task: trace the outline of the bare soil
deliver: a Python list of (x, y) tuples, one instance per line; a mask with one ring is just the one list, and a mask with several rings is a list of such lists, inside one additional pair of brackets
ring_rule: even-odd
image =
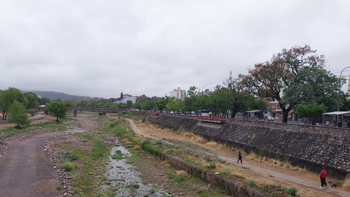
[[(32, 196), (43, 197), (51, 196), (49, 197), (62, 196), (64, 191), (57, 190), (57, 186), (62, 185), (59, 181), (60, 174), (56, 167), (57, 163), (51, 159), (54, 158), (52, 147), (49, 146), (48, 142), (56, 138), (60, 139), (59, 137), (65, 136), (65, 132), (52, 132), (49, 130), (44, 131), (32, 132), (14, 136), (0, 141), (0, 196), (12, 197), (34, 197)], [(97, 123), (91, 120), (91, 117), (80, 117), (77, 123), (80, 123), (82, 129), (89, 130), (99, 127)], [(54, 117), (48, 116), (46, 118), (32, 121), (33, 123), (44, 122), (52, 122), (56, 120)], [(15, 125), (2, 122), (1, 127), (12, 127)]]
[(58, 184), (58, 178), (47, 156), (45, 151), (43, 151), (42, 143), (51, 138), (60, 134), (62, 132), (45, 132), (29, 136), (21, 135), (19, 139), (14, 137), (10, 140), (3, 141), (2, 145), (0, 145), (0, 149), (2, 149), (2, 156), (0, 159), (0, 196), (15, 197), (21, 196), (25, 197), (34, 196), (42, 197), (51, 196), (61, 196), (61, 193), (55, 189)]

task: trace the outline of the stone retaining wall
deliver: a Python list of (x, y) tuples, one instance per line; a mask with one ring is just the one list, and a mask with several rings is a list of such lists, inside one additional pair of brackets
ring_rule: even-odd
[(211, 172), (201, 168), (200, 167), (190, 163), (188, 163), (178, 158), (171, 155), (165, 154), (167, 153), (162, 153), (161, 155), (161, 159), (166, 160), (172, 165), (177, 167), (185, 171), (193, 176), (200, 178), (214, 185), (224, 188), (228, 193), (229, 194), (236, 197), (263, 197), (263, 195), (261, 194), (256, 190), (252, 188), (249, 188), (240, 183), (230, 179), (226, 179), (214, 174)]
[[(241, 148), (248, 152), (252, 151), (261, 156), (265, 156), (283, 161), (289, 161), (291, 164), (300, 166), (317, 173), (321, 171), (324, 165), (330, 177), (340, 178), (343, 179), (350, 171), (350, 132), (348, 129), (303, 125), (285, 124), (268, 122), (252, 121), (229, 119), (227, 123), (216, 127), (199, 124), (195, 117), (175, 116), (161, 114), (160, 116), (147, 116), (148, 120), (169, 128), (177, 129), (181, 128), (200, 135), (208, 139), (224, 143), (233, 147)], [(208, 124), (216, 124), (214, 123), (205, 123)]]

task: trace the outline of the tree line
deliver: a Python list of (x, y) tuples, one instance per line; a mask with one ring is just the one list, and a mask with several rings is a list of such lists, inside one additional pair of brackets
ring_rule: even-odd
[(46, 105), (46, 110), (55, 117), (59, 118), (64, 118), (66, 114), (67, 109), (66, 105), (71, 103), (71, 101), (63, 102), (59, 99), (56, 101), (51, 101), (47, 98), (40, 98), (35, 94), (31, 92), (25, 92), (24, 94), (19, 90), (10, 86), (7, 90), (0, 90), (0, 102), (1, 116), (3, 120), (7, 120), (8, 115), (10, 114), (10, 117), (8, 119), (8, 123), (15, 123), (16, 127), (20, 128), (23, 126), (29, 126), (31, 121), (28, 118), (28, 113), (34, 116), (37, 111), (39, 105)]
[(223, 81), (223, 85), (217, 85), (214, 91), (210, 94), (204, 94), (198, 91), (197, 87), (191, 86), (187, 93), (187, 97), (182, 101), (167, 97), (138, 100), (133, 106), (134, 108), (145, 109), (161, 109), (190, 111), (208, 109), (217, 114), (227, 115), (230, 111), (231, 117), (235, 117), (236, 113), (254, 109), (262, 110), (267, 108), (267, 102), (274, 101), (278, 102), (283, 114), (283, 122), (287, 123), (289, 114), (292, 110), (301, 117), (306, 117), (310, 118), (319, 116), (326, 111), (336, 111), (339, 102), (340, 110), (347, 111), (350, 107), (350, 103), (347, 99), (348, 95), (340, 90), (340, 86), (345, 83), (345, 79), (340, 79), (325, 68), (325, 59), (324, 55), (317, 55), (316, 50), (312, 50), (310, 46), (307, 45), (303, 46), (296, 46), (289, 49), (284, 49), (280, 52), (273, 55), (269, 61), (255, 64), (253, 68), (249, 69), (247, 74), (240, 74), (235, 78), (232, 77), (232, 72), (230, 72), (229, 77)]

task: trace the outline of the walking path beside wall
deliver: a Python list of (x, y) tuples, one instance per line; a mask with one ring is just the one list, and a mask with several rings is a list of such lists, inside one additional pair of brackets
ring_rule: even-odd
[(149, 121), (155, 121), (160, 124), (169, 128), (178, 129), (182, 128), (186, 130), (200, 135), (208, 139), (224, 143), (231, 146), (245, 149), (246, 152), (254, 151), (257, 155), (278, 159), (282, 161), (289, 161), (291, 164), (300, 166), (315, 172), (320, 172), (324, 166), (332, 177), (343, 179), (350, 171), (350, 132), (346, 129), (339, 128), (321, 127), (302, 125), (292, 125), (266, 122), (237, 120), (231, 119), (225, 124), (223, 124), (219, 127), (206, 126), (205, 124), (214, 124), (212, 123), (199, 123), (197, 119), (192, 117), (164, 115), (158, 116), (148, 116)]
[[(224, 160), (232, 164), (233, 165), (237, 165), (245, 167), (248, 167), (255, 171), (270, 175), (288, 181), (312, 188), (319, 189), (319, 184), (308, 181), (284, 174), (273, 171), (256, 166), (248, 164), (235, 164), (236, 160), (231, 158), (225, 157), (220, 156), (220, 159)], [(325, 192), (339, 196), (344, 197), (348, 197), (350, 196), (350, 192), (346, 192), (341, 190), (330, 188), (324, 190)], [(155, 138), (150, 136), (143, 133), (142, 132), (136, 125), (133, 121), (129, 119), (130, 124), (135, 132), (136, 133), (143, 136), (148, 137)]]

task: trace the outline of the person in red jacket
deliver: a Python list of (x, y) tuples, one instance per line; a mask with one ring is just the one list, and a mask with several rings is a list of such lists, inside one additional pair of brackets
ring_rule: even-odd
[(323, 184), (324, 185), (328, 188), (326, 181), (327, 172), (326, 172), (324, 168), (323, 169), (320, 174), (321, 184), (320, 188), (323, 188)]

